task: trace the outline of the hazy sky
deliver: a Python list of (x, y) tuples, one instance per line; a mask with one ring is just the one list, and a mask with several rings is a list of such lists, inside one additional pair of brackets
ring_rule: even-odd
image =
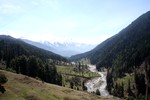
[(107, 38), (115, 34), (116, 34), (128, 25), (138, 17), (144, 13), (150, 10), (150, 0), (0, 0), (0, 34), (8, 34), (17, 38), (25, 38), (36, 41), (46, 40), (47, 41), (57, 41), (61, 42), (66, 41), (73, 41), (92, 44), (98, 44), (103, 41)]

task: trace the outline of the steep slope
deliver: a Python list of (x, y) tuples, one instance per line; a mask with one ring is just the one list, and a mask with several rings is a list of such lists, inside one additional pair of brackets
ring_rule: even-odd
[[(75, 60), (79, 60), (86, 57), (90, 59), (92, 64), (97, 64), (97, 69), (100, 69), (100, 67), (110, 67), (115, 65), (116, 66), (122, 66), (121, 70), (127, 69), (129, 69), (125, 71), (131, 71), (133, 67), (133, 66), (137, 66), (141, 64), (145, 59), (146, 57), (150, 56), (150, 11), (149, 11), (138, 18), (127, 27), (114, 36), (108, 39), (102, 43), (97, 46), (97, 47), (90, 51), (85, 53), (73, 56), (69, 59), (75, 61)], [(118, 63), (116, 62), (119, 61)]]
[(73, 90), (68, 88), (62, 87), (56, 85), (50, 84), (40, 81), (34, 79), (20, 74), (17, 74), (1, 70), (0, 69), (0, 73), (1, 73), (5, 74), (8, 79), (8, 82), (4, 85), (6, 89), (6, 92), (4, 94), (0, 94), (0, 100), (106, 100), (104, 99), (111, 100), (121, 100), (115, 97), (102, 97), (92, 94), (85, 92)]
[(34, 46), (26, 43), (18, 39), (12, 38), (14, 37), (4, 35), (0, 35), (0, 59), (7, 60), (8, 62), (13, 58), (23, 55), (29, 56), (33, 55), (38, 57), (42, 59), (43, 60), (49, 59), (58, 60), (65, 61), (67, 60), (63, 57), (57, 54), (53, 53), (49, 51), (44, 50)]

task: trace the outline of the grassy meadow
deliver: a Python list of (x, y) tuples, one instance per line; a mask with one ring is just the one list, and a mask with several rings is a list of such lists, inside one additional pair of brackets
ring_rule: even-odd
[(29, 77), (20, 74), (16, 74), (14, 73), (1, 70), (0, 69), (0, 73), (1, 73), (5, 74), (8, 79), (8, 82), (5, 84), (4, 84), (6, 91), (4, 94), (0, 94), (0, 100), (115, 100), (118, 98), (112, 97), (102, 97), (92, 94), (86, 92), (78, 91), (68, 88), (55, 85), (46, 83)]

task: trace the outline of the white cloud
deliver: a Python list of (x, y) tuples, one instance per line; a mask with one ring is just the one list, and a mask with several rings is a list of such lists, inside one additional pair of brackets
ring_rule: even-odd
[(31, 1), (31, 4), (37, 6), (40, 4), (39, 2), (35, 1)]
[(20, 11), (21, 7), (16, 5), (10, 4), (4, 4), (0, 5), (0, 12), (4, 14), (6, 14), (15, 13)]
[(40, 5), (44, 5), (44, 6), (49, 8), (49, 7), (54, 10), (57, 11), (61, 10), (60, 9), (60, 3), (59, 5), (58, 0), (36, 0), (36, 2), (35, 0), (33, 4), (35, 4), (35, 2), (38, 3), (40, 3)]

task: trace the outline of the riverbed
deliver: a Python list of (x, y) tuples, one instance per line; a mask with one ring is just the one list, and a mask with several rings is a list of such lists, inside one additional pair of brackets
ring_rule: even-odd
[(99, 72), (96, 70), (96, 66), (94, 65), (88, 65), (89, 67), (88, 68), (91, 72), (95, 72), (99, 74), (100, 76), (101, 77), (97, 77), (87, 81), (85, 84), (86, 88), (87, 86), (87, 91), (91, 93), (94, 92), (96, 92), (97, 88), (100, 92), (101, 96), (108, 96), (109, 94), (107, 90), (106, 89), (107, 84), (106, 81), (106, 74), (108, 73), (104, 72)]

